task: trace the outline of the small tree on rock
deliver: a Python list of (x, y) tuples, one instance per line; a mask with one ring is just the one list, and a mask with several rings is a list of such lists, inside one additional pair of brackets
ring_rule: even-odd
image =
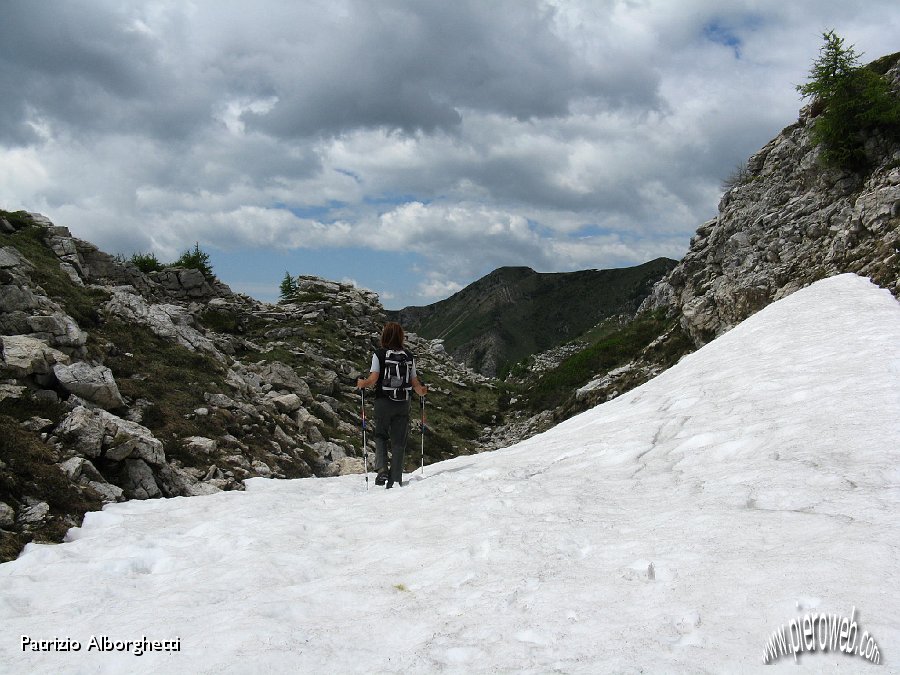
[(285, 275), (280, 284), (280, 297), (281, 301), (288, 301), (296, 295), (298, 291), (297, 281), (286, 271)]
[(197, 241), (193, 250), (187, 250), (171, 265), (174, 267), (180, 267), (200, 270), (206, 278), (211, 278), (214, 276), (213, 270), (209, 262), (209, 254), (199, 248), (199, 244)]
[(814, 122), (812, 130), (812, 140), (822, 147), (822, 159), (828, 165), (851, 170), (862, 170), (869, 163), (865, 151), (866, 136), (875, 128), (883, 130), (890, 136), (895, 136), (900, 128), (900, 101), (891, 91), (888, 82), (875, 71), (859, 65), (859, 56), (852, 46), (845, 46), (844, 40), (833, 31), (823, 32), (824, 44), (810, 71), (807, 83), (796, 87), (802, 97), (812, 99)]

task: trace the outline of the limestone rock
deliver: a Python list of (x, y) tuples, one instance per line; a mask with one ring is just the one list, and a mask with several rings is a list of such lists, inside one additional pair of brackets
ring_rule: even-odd
[(17, 249), (11, 246), (0, 247), (0, 269), (19, 268), (26, 270), (31, 270), (35, 268), (28, 260), (21, 255)]
[(72, 481), (91, 488), (97, 492), (105, 503), (116, 502), (123, 498), (124, 494), (123, 489), (108, 482), (90, 461), (82, 457), (73, 457), (59, 465), (61, 469)]
[(258, 475), (264, 477), (270, 477), (272, 474), (272, 470), (266, 463), (259, 460), (254, 460), (251, 465)]
[(104, 503), (112, 503), (124, 500), (124, 489), (105, 481), (88, 481), (87, 486), (95, 490), (101, 497)]
[(104, 366), (92, 366), (85, 362), (77, 362), (70, 365), (57, 364), (53, 367), (53, 371), (60, 384), (65, 390), (78, 396), (105, 409), (113, 409), (125, 406), (123, 399), (110, 369)]
[(119, 417), (104, 410), (96, 410), (78, 406), (57, 425), (55, 432), (59, 437), (68, 442), (75, 452), (89, 458), (104, 456), (113, 461), (120, 461), (130, 458), (139, 458), (155, 466), (162, 466), (165, 462), (164, 446), (147, 428)]
[(308, 384), (289, 366), (281, 362), (273, 361), (261, 366), (250, 366), (249, 369), (257, 373), (261, 380), (270, 384), (273, 389), (282, 390), (295, 393), (305, 401), (312, 401), (312, 394)]
[[(709, 341), (773, 301), (826, 276), (850, 272), (869, 277), (900, 299), (900, 206), (900, 170), (897, 166), (900, 147), (884, 142), (866, 144), (871, 168), (864, 176), (821, 166), (819, 150), (811, 141), (812, 122), (805, 108), (796, 124), (789, 126), (747, 161), (747, 176), (722, 196), (717, 217), (701, 226), (692, 240), (689, 251), (675, 269), (656, 286), (640, 311), (663, 308), (681, 315), (681, 325), (698, 346)], [(885, 76), (900, 87), (900, 61), (896, 61)]]
[(32, 374), (49, 374), (57, 364), (67, 364), (71, 361), (67, 355), (49, 346), (45, 341), (27, 335), (5, 335), (0, 337), (3, 349), (3, 361), (7, 369), (16, 377), (25, 377)]
[(334, 462), (346, 457), (346, 453), (343, 447), (333, 442), (324, 440), (312, 444), (313, 449), (325, 463)]
[(29, 313), (33, 310), (37, 309), (40, 305), (38, 298), (29, 288), (24, 288), (17, 285), (8, 284), (6, 285), (0, 285), (0, 312), (7, 312), (22, 311)]
[(297, 395), (292, 393), (273, 397), (271, 400), (281, 412), (290, 413), (299, 410), (302, 406), (302, 399)]
[(0, 385), (0, 402), (8, 398), (15, 399), (22, 398), (27, 390), (25, 386), (4, 383)]
[(352, 474), (362, 474), (365, 470), (364, 462), (362, 458), (350, 457), (343, 457), (329, 465), (328, 471), (330, 475), (338, 476)]
[(187, 450), (207, 455), (213, 455), (217, 450), (217, 443), (214, 439), (198, 436), (193, 436), (184, 439), (184, 443)]
[(43, 501), (39, 501), (20, 510), (18, 518), (18, 523), (22, 526), (27, 528), (40, 524), (49, 516), (50, 512), (49, 504)]
[(214, 343), (192, 326), (193, 316), (183, 307), (172, 304), (153, 304), (124, 288), (115, 288), (112, 297), (104, 307), (107, 312), (126, 321), (132, 321), (145, 325), (157, 335), (174, 340), (192, 351), (206, 351), (219, 360), (224, 362), (224, 357), (216, 348)]
[(126, 497), (136, 499), (146, 499), (161, 496), (161, 491), (156, 482), (153, 472), (146, 462), (140, 459), (127, 459), (124, 463), (124, 470), (122, 480), (122, 486)]
[(4, 502), (0, 502), (0, 529), (7, 529), (11, 527), (15, 524), (15, 512), (13, 508)]

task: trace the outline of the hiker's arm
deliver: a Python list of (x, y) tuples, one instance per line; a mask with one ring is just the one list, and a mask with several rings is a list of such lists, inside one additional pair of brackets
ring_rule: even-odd
[(363, 389), (369, 387), (375, 384), (378, 380), (379, 376), (379, 372), (373, 370), (368, 377), (364, 379), (360, 377), (357, 381), (357, 389)]
[[(419, 396), (425, 396), (428, 391), (428, 387), (419, 381), (418, 377), (414, 377), (411, 382), (413, 388)], [(377, 372), (376, 374), (376, 381), (377, 379)]]

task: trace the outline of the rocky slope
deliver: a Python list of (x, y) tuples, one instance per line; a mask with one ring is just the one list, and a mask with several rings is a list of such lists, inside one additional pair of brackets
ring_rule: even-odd
[[(658, 334), (650, 341), (631, 341), (628, 349), (616, 350), (617, 333), (562, 358), (555, 366), (532, 368), (518, 381), (524, 397), (547, 389), (547, 381), (566, 381), (568, 389), (556, 387), (557, 398), (540, 408), (511, 410), (504, 426), (485, 435), (485, 442), (502, 446), (504, 442), (541, 431), (573, 414), (616, 397), (654, 377), (689, 352), (725, 332), (765, 306), (824, 277), (850, 272), (868, 277), (900, 298), (900, 146), (886, 130), (876, 130), (865, 139), (870, 169), (862, 174), (826, 168), (809, 134), (818, 109), (813, 105), (801, 109), (799, 118), (748, 160), (740, 179), (721, 197), (717, 217), (701, 225), (692, 239), (689, 252), (653, 289), (630, 326), (653, 317), (667, 316), (671, 320), (658, 323)], [(877, 60), (872, 66), (889, 80), (896, 95), (900, 96), (900, 53)], [(584, 353), (589, 349), (611, 352), (611, 358), (596, 360), (589, 377)], [(554, 355), (533, 359), (535, 365), (554, 361)], [(581, 379), (564, 377), (575, 369)]]
[(408, 307), (391, 314), (403, 324), (427, 337), (443, 339), (448, 351), (457, 359), (478, 372), (494, 376), (521, 360), (574, 339), (608, 317), (634, 314), (657, 280), (674, 267), (676, 261), (661, 258), (641, 265), (622, 269), (588, 270), (564, 273), (538, 273), (527, 267), (506, 267), (495, 270), (445, 300), (424, 307)]
[[(0, 212), (0, 525), (2, 559), (13, 557), (27, 540), (55, 541), (88, 510), (122, 499), (199, 495), (242, 487), (243, 478), (321, 476), (364, 471), (355, 377), (365, 368), (386, 315), (375, 293), (311, 277), (299, 277), (297, 297), (289, 304), (270, 305), (231, 292), (227, 286), (192, 269), (168, 269), (148, 275), (78, 239), (38, 214)], [(408, 341), (432, 390), (425, 461), (481, 450), (478, 433), (495, 420), (496, 394), (486, 379), (451, 361), (440, 344), (411, 335)], [(411, 451), (408, 466), (417, 466), (421, 458)]]
[[(766, 305), (821, 278), (847, 272), (863, 274), (900, 297), (900, 146), (878, 132), (867, 138), (866, 151), (872, 170), (864, 174), (822, 168), (819, 148), (812, 144), (809, 130), (814, 120), (815, 106), (803, 108), (797, 122), (788, 127), (748, 160), (744, 177), (721, 198), (717, 217), (701, 226), (691, 242), (690, 250), (676, 268), (655, 287), (642, 309), (662, 308), (680, 313), (682, 326), (698, 345), (713, 339)], [(900, 95), (900, 54), (880, 60), (894, 91)]]

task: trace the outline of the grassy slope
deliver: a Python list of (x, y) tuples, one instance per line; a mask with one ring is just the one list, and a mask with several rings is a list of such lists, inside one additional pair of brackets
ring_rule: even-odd
[[(408, 329), (428, 338), (442, 338), (451, 354), (487, 338), (500, 344), (500, 367), (514, 363), (530, 355), (574, 339), (606, 318), (614, 315), (633, 312), (657, 279), (675, 264), (672, 260), (659, 259), (640, 266), (613, 270), (589, 270), (567, 273), (542, 274), (523, 267), (500, 268), (449, 298), (428, 307), (404, 309), (392, 314), (403, 321)], [(477, 357), (473, 360), (476, 367), (481, 365)]]

